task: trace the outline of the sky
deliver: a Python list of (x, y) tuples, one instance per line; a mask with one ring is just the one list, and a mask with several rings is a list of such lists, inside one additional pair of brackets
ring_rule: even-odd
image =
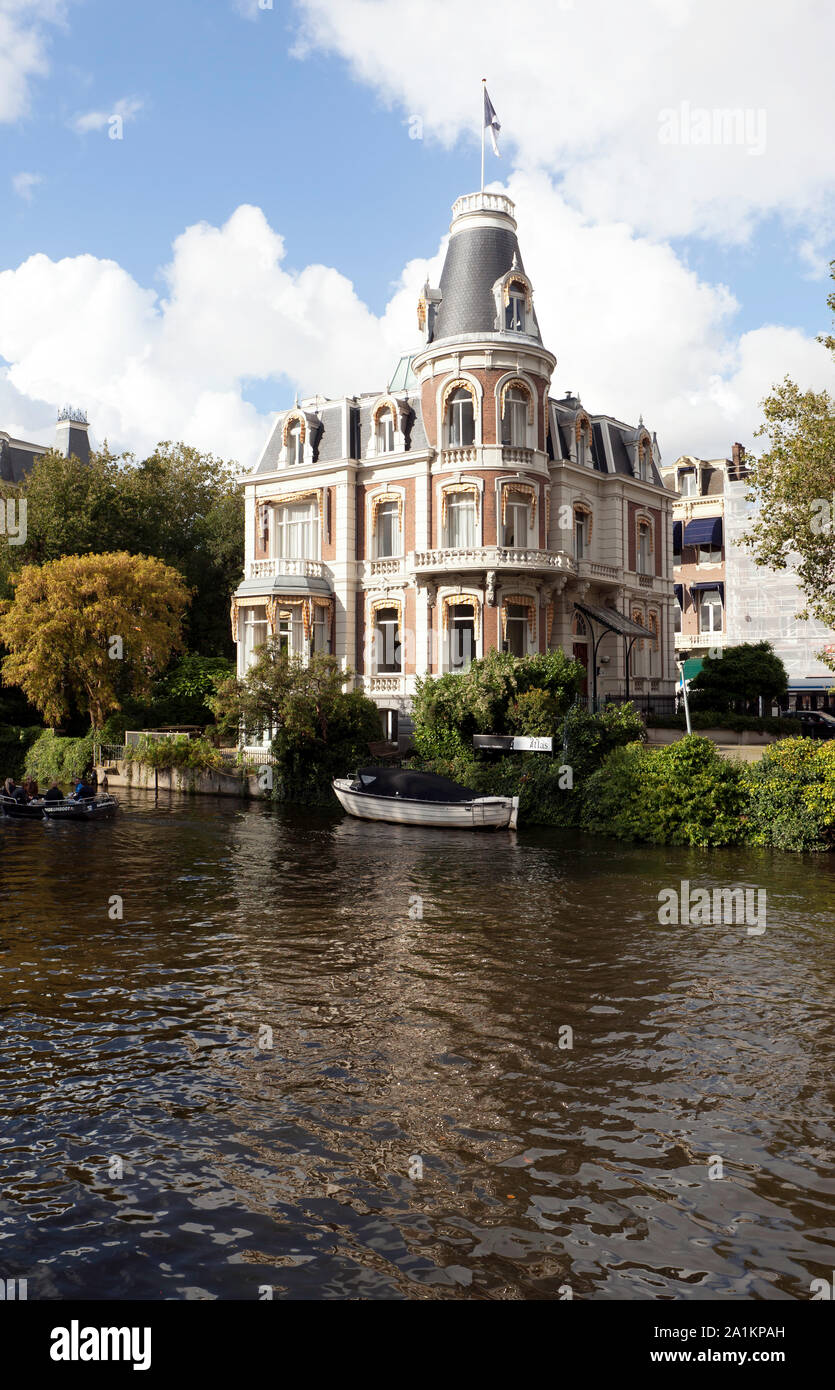
[(835, 390), (835, 365), (815, 337), (831, 327), (829, 262), (835, 255), (835, 86), (831, 81), (835, 7), (825, 0), (534, 0), (291, 0), (0, 0), (0, 430), (49, 443), (58, 407), (68, 402), (88, 410), (93, 441), (142, 455), (163, 439), (180, 439), (252, 468), (276, 414), (299, 396), (382, 390), (402, 353), (419, 349), (416, 303), (425, 278), (437, 285), (453, 201), (479, 186), (482, 76), (501, 120), (500, 158), (487, 154), (486, 179), (512, 196), (543, 338), (558, 358), (552, 390), (577, 392), (588, 409), (656, 429), (663, 457), (728, 455), (735, 439), (755, 450), (762, 397), (787, 374), (808, 388)]

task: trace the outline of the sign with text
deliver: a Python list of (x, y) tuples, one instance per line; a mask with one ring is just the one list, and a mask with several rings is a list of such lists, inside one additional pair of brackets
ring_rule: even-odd
[(552, 752), (552, 737), (539, 737), (515, 736), (512, 740), (512, 747), (513, 751), (527, 751)]

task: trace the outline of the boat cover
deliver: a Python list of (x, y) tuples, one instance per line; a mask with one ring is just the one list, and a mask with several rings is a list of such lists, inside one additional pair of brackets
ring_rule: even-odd
[(388, 797), (397, 797), (441, 803), (472, 801), (478, 794), (443, 776), (406, 769), (378, 768), (360, 769), (350, 790), (367, 792), (373, 795)]

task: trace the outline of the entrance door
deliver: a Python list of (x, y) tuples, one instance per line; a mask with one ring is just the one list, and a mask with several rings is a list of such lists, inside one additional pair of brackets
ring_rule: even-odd
[(582, 684), (581, 693), (584, 697), (588, 695), (588, 664), (589, 660), (588, 649), (588, 644), (585, 642), (575, 642), (573, 645), (573, 655), (574, 659), (580, 661), (585, 669), (585, 673)]

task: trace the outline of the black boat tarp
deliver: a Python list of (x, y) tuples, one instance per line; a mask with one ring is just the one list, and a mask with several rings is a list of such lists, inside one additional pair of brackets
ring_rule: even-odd
[(361, 769), (352, 783), (351, 790), (363, 792), (378, 796), (444, 803), (470, 802), (479, 794), (443, 776), (406, 769), (372, 768)]

